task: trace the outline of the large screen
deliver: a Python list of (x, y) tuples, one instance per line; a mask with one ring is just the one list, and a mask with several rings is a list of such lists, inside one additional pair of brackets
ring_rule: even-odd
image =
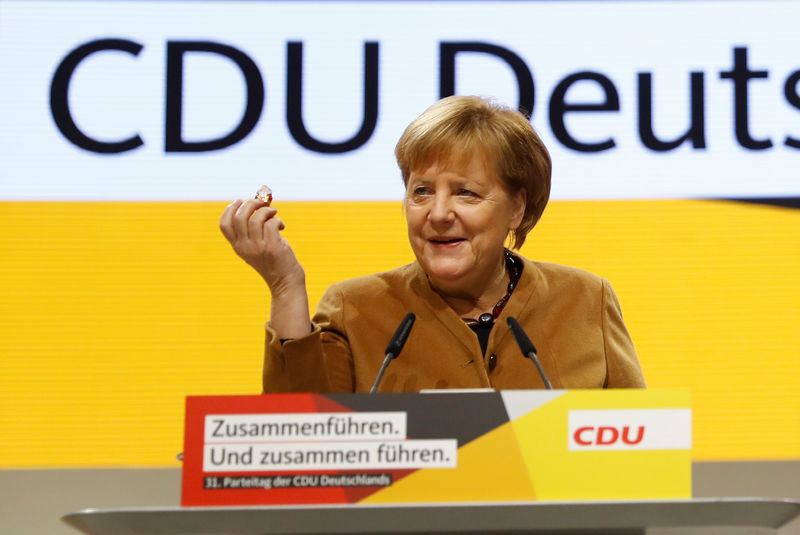
[(263, 334), (270, 299), (262, 281), (235, 257), (216, 226), (227, 201), (252, 196), (261, 183), (272, 187), (289, 239), (306, 269), (312, 303), (332, 282), (413, 261), (400, 206), (404, 191), (392, 150), (406, 125), (442, 95), (487, 95), (529, 114), (554, 161), (552, 201), (521, 253), (529, 258), (573, 265), (608, 277), (617, 291), (650, 387), (693, 389), (696, 459), (797, 459), (800, 440), (800, 372), (795, 362), (800, 341), (800, 67), (800, 3), (784, 1), (350, 2), (30, 1), (0, 0), (0, 291), (0, 374), (7, 378), (0, 424), (11, 439), (0, 441), (0, 458), (5, 466), (176, 465), (184, 395), (259, 392)]

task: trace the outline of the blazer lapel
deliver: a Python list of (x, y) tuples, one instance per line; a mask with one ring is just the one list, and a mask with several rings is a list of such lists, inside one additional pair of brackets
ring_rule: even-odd
[(434, 336), (437, 329), (447, 329), (472, 357), (481, 355), (480, 345), (476, 336), (466, 324), (432, 288), (426, 274), (417, 261), (409, 266), (412, 270), (409, 285), (413, 293), (419, 297), (419, 301), (432, 315), (434, 322), (433, 326)]
[(506, 321), (509, 316), (513, 317), (523, 324), (528, 317), (535, 313), (534, 308), (531, 303), (535, 303), (539, 288), (539, 282), (540, 275), (534, 263), (517, 255), (523, 261), (524, 267), (518, 284), (500, 315), (497, 319), (490, 335), (489, 346), (495, 348), (507, 343), (517, 344), (514, 340), (505, 340), (512, 337)]

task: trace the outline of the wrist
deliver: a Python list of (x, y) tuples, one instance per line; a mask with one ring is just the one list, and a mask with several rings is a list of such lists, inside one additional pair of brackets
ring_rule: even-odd
[(302, 270), (299, 274), (294, 275), (272, 283), (267, 282), (273, 300), (292, 299), (296, 299), (297, 297), (306, 295), (306, 287), (305, 274)]
[(313, 329), (310, 322), (310, 312), (308, 304), (308, 297), (304, 288), (300, 294), (286, 293), (273, 295), (271, 301), (270, 324), (280, 339), (295, 339), (307, 336)]

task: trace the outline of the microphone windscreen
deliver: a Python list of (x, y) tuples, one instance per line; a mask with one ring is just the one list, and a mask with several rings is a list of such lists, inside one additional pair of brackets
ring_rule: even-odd
[(395, 358), (399, 355), (411, 331), (415, 318), (415, 313), (408, 313), (401, 322), (388, 344), (385, 353), (390, 354)]
[(536, 349), (533, 343), (524, 331), (516, 319), (512, 317), (508, 317), (507, 320), (508, 325), (520, 349), (525, 356), (528, 356), (531, 352), (535, 354), (537, 353)]

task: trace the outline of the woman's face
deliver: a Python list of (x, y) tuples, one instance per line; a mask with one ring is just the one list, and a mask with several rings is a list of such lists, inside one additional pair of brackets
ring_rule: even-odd
[(517, 229), (522, 219), (525, 207), (524, 192), (514, 196), (509, 195), (493, 172), (488, 171), (481, 158), (475, 155), (466, 167), (435, 163), (424, 169), (412, 170), (407, 183), (404, 207), (411, 247), (434, 287), (442, 291), (476, 297), (503, 269), (503, 248), (510, 229)]

